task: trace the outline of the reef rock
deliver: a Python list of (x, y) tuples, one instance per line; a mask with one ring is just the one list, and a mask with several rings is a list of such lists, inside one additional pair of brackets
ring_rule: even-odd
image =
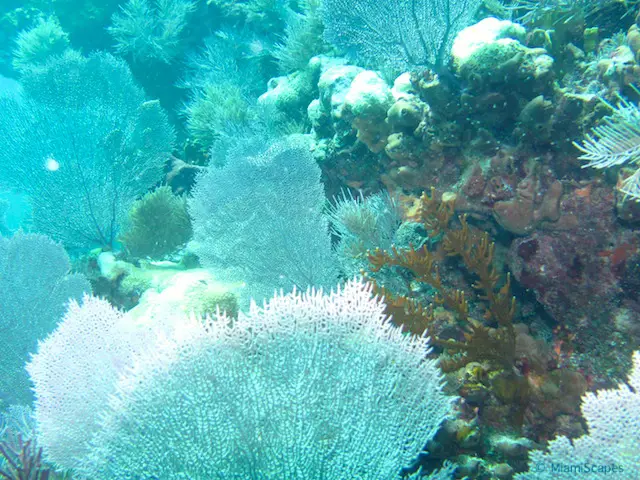
[(454, 41), (451, 53), (456, 71), (464, 78), (473, 72), (479, 75), (490, 75), (496, 70), (498, 66), (511, 58), (526, 48), (523, 44), (526, 34), (525, 28), (518, 24), (505, 20), (499, 20), (493, 17), (489, 17), (460, 31)]
[(360, 67), (336, 64), (327, 66), (322, 72), (318, 81), (318, 98), (311, 101), (307, 109), (307, 114), (317, 139), (332, 139), (333, 143), (339, 148), (345, 144), (346, 138), (350, 135), (352, 128), (349, 122), (343, 118), (343, 109), (346, 95), (354, 78), (364, 70)]
[(487, 85), (499, 83), (508, 83), (513, 80), (521, 77), (530, 79), (537, 83), (542, 81), (546, 84), (550, 83), (552, 75), (553, 58), (549, 56), (544, 48), (529, 48), (524, 44), (526, 32), (521, 25), (508, 21), (489, 17), (461, 31), (455, 39), (452, 49), (452, 56), (456, 73), (462, 78), (466, 80), (473, 89), (478, 90), (486, 89)]
[(344, 109), (357, 133), (358, 139), (367, 145), (372, 152), (376, 153), (385, 148), (389, 131), (389, 127), (385, 120), (389, 109), (393, 104), (394, 100), (391, 90), (385, 81), (375, 72), (366, 70), (358, 74), (353, 80), (345, 97)]
[(214, 315), (217, 308), (226, 312), (231, 316), (237, 315), (238, 307), (238, 301), (237, 294), (239, 286), (226, 284), (215, 279), (210, 272), (204, 269), (190, 269), (192, 270), (177, 271), (148, 289), (142, 294), (138, 305), (127, 313), (132, 319), (144, 319), (148, 321), (162, 317), (171, 316), (180, 318), (185, 315)]
[(495, 219), (503, 228), (517, 235), (523, 235), (531, 231), (542, 222), (555, 222), (560, 218), (559, 203), (563, 190), (562, 185), (557, 179), (545, 188), (540, 187), (539, 176), (531, 174), (519, 182), (515, 190), (515, 196), (508, 200), (499, 201), (494, 204), (492, 212)]
[(553, 226), (553, 230), (535, 232), (512, 243), (508, 257), (509, 268), (520, 284), (534, 292), (537, 299), (555, 320), (574, 329), (579, 328), (587, 332), (604, 320), (613, 322), (608, 317), (617, 307), (620, 301), (631, 294), (621, 289), (620, 280), (624, 278), (630, 258), (638, 251), (638, 234), (619, 230), (615, 215), (613, 194), (609, 187), (597, 187), (590, 184), (582, 188), (574, 188), (560, 201), (560, 218)]

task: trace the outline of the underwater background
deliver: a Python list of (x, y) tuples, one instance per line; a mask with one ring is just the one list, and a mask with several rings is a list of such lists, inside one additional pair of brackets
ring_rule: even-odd
[(0, 5), (0, 480), (267, 480), (516, 479), (595, 478), (640, 480), (640, 2), (631, 0), (1, 0)]

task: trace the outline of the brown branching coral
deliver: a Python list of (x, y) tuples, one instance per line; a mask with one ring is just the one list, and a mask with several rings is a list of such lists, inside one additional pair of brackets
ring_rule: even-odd
[[(468, 315), (468, 306), (462, 291), (450, 291), (443, 286), (435, 257), (425, 245), (416, 251), (412, 245), (407, 249), (399, 249), (394, 246), (391, 252), (383, 251), (379, 249), (369, 253), (369, 259), (373, 273), (378, 271), (385, 266), (395, 266), (408, 269), (414, 274), (416, 281), (430, 285), (437, 291), (434, 301), (435, 305), (442, 305), (455, 312), (461, 320), (466, 320)], [(413, 333), (422, 333), (427, 326), (422, 324), (421, 331)]]
[(0, 469), (0, 479), (11, 480), (49, 480), (54, 478), (50, 469), (43, 465), (42, 460), (42, 449), (37, 447), (34, 441), (31, 439), (24, 442), (21, 435), (17, 435), (13, 440), (6, 440), (0, 443), (0, 458), (4, 458), (6, 464), (4, 468)]
[(393, 318), (395, 323), (403, 326), (410, 332), (417, 335), (421, 335), (425, 330), (425, 326), (433, 322), (434, 318), (433, 305), (425, 306), (415, 299), (401, 295), (395, 295), (369, 277), (368, 281), (372, 284), (375, 293), (383, 298), (386, 306), (385, 313), (389, 317)]
[[(484, 323), (470, 317), (467, 299), (463, 291), (446, 287), (443, 283), (437, 263), (437, 256), (425, 245), (416, 250), (412, 245), (406, 249), (393, 247), (390, 252), (378, 249), (368, 254), (372, 271), (377, 272), (386, 267), (399, 267), (409, 270), (416, 281), (430, 286), (437, 292), (432, 303), (453, 312), (459, 321), (465, 324), (464, 341), (435, 339), (436, 344), (441, 346), (452, 356), (440, 362), (444, 370), (453, 370), (471, 362), (487, 362), (499, 368), (511, 368), (515, 359), (515, 333), (512, 322), (516, 308), (515, 299), (510, 292), (510, 275), (500, 287), (501, 278), (494, 266), (494, 245), (486, 232), (480, 233), (473, 231), (467, 222), (466, 216), (459, 217), (460, 228), (454, 229), (449, 225), (454, 213), (453, 201), (439, 200), (433, 188), (430, 195), (423, 193), (413, 211), (413, 218), (421, 222), (429, 233), (430, 238), (442, 237), (442, 248), (448, 257), (460, 257), (468, 272), (476, 278), (471, 287), (479, 292), (479, 299), (485, 303)], [(388, 306), (388, 313), (392, 315), (395, 322), (404, 326), (413, 333), (421, 334), (434, 319), (433, 306), (424, 306), (417, 299), (404, 296), (395, 296), (374, 282), (375, 292), (384, 296)]]
[(515, 310), (515, 298), (510, 293), (510, 275), (508, 275), (504, 284), (501, 288), (497, 288), (501, 277), (496, 271), (494, 265), (494, 254), (495, 244), (490, 241), (488, 234), (484, 231), (480, 236), (472, 234), (464, 215), (460, 219), (461, 226), (460, 230), (449, 230), (444, 237), (443, 246), (448, 256), (460, 256), (468, 270), (477, 276), (478, 280), (472, 284), (473, 288), (481, 292), (480, 298), (488, 302), (488, 307), (485, 312), (485, 320), (490, 321), (495, 321), (501, 326), (511, 325)]
[(507, 327), (490, 328), (471, 318), (464, 334), (465, 341), (445, 340), (440, 340), (436, 342), (454, 356), (440, 360), (440, 366), (445, 371), (454, 371), (471, 362), (487, 362), (497, 367), (504, 368), (512, 368), (515, 359), (516, 337), (512, 324)]
[(455, 212), (453, 200), (445, 200), (438, 198), (434, 187), (432, 187), (430, 193), (423, 192), (416, 205), (415, 212), (413, 216), (415, 221), (423, 224), (429, 233), (429, 238), (434, 238), (448, 231), (449, 223)]

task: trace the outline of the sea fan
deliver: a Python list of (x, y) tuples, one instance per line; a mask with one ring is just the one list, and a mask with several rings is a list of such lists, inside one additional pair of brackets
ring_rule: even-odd
[(294, 136), (257, 151), (250, 148), (231, 153), (228, 162), (221, 168), (211, 166), (198, 178), (188, 205), (193, 224), (194, 238), (192, 248), (205, 268), (211, 268), (225, 281), (246, 283), (243, 297), (245, 305), (250, 297), (259, 302), (270, 297), (275, 290), (290, 291), (295, 286), (301, 291), (310, 286), (331, 286), (337, 278), (337, 269), (332, 256), (328, 222), (323, 213), (325, 198), (320, 169), (310, 152), (307, 138)]
[(405, 335), (384, 316), (384, 304), (372, 295), (370, 286), (355, 280), (328, 295), (318, 291), (275, 296), (262, 309), (256, 306), (233, 322), (221, 314), (206, 322), (183, 320), (178, 334), (155, 345), (119, 381), (117, 391), (103, 411), (101, 423), (91, 443), (92, 450), (77, 472), (91, 479), (222, 479), (375, 480), (396, 478), (450, 414), (453, 399), (442, 391), (442, 374), (429, 354), (428, 338)]
[(63, 247), (43, 235), (19, 233), (10, 238), (0, 237), (0, 397), (8, 403), (29, 403), (32, 398), (29, 381), (24, 367), (31, 353), (35, 351), (38, 341), (53, 331), (64, 312), (68, 301), (80, 298), (84, 292), (91, 292), (91, 287), (85, 276), (78, 274), (70, 274), (71, 262)]
[(351, 53), (355, 53), (358, 61), (378, 66), (382, 65), (395, 70), (404, 71), (420, 65), (442, 71), (448, 60), (453, 40), (458, 32), (473, 22), (474, 16), (482, 2), (477, 0), (360, 0), (356, 1), (344, 0), (322, 0), (322, 10), (325, 27), (324, 33), (326, 40)]
[(134, 201), (162, 178), (164, 165), (174, 145), (175, 133), (158, 101), (145, 101), (144, 93), (137, 85), (126, 62), (106, 53), (95, 53), (86, 58), (70, 50), (64, 55), (51, 59), (44, 67), (28, 71), (20, 80), (25, 90), (21, 100), (0, 98), (0, 162), (2, 166), (1, 184), (28, 195), (32, 209), (34, 229), (64, 243), (66, 248), (89, 249), (97, 246), (112, 247), (129, 210)]

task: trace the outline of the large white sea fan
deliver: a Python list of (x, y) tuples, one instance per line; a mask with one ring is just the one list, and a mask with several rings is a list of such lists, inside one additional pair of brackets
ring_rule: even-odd
[(86, 478), (115, 479), (328, 479), (391, 479), (418, 454), (451, 411), (452, 398), (442, 393), (442, 375), (433, 360), (427, 359), (428, 339), (405, 335), (384, 316), (384, 306), (363, 282), (353, 281), (329, 295), (316, 291), (278, 295), (262, 308), (252, 305), (248, 314), (241, 314), (236, 322), (222, 316), (206, 322), (192, 321), (177, 334), (154, 346), (119, 383), (117, 394), (112, 397), (89, 454), (80, 471)]

